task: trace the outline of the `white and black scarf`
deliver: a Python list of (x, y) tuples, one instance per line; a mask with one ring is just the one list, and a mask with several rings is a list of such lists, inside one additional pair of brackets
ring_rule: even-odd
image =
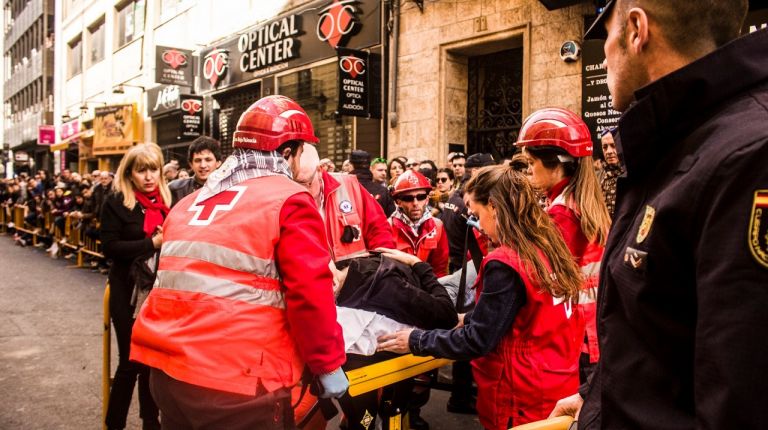
[(284, 157), (276, 151), (263, 151), (248, 149), (236, 148), (234, 153), (227, 158), (218, 169), (211, 173), (201, 191), (196, 199), (196, 203), (203, 201), (247, 180), (258, 177), (286, 175), (291, 181), (293, 177), (290, 167)]

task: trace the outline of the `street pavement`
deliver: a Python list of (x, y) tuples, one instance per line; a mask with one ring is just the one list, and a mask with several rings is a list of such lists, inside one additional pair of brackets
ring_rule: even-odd
[[(0, 400), (0, 430), (100, 429), (102, 409), (102, 316), (104, 287), (107, 276), (74, 267), (74, 261), (50, 258), (41, 248), (15, 246), (11, 237), (0, 235)], [(431, 425), (431, 429), (481, 429), (475, 416), (450, 414), (445, 411), (447, 393), (433, 390), (431, 402), (422, 410), (422, 415)], [(141, 422), (138, 416), (138, 404), (135, 395), (128, 421), (128, 429), (141, 429)], [(112, 372), (115, 368), (117, 348), (112, 338)], [(332, 422), (328, 428), (337, 428)]]

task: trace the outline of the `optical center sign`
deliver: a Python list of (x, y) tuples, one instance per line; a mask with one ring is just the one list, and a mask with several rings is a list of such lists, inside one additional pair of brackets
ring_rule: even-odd
[(342, 115), (365, 117), (379, 117), (380, 114), (377, 109), (371, 110), (370, 93), (377, 91), (370, 87), (377, 82), (376, 67), (379, 63), (375, 54), (370, 54), (366, 52), (342, 48), (338, 48), (339, 99), (337, 112)]
[(361, 49), (380, 44), (380, 0), (322, 0), (311, 3), (297, 13), (282, 16), (262, 24), (256, 25), (219, 43), (202, 50), (200, 65), (200, 92), (217, 90), (299, 66), (336, 56), (336, 48), (343, 47)]
[(244, 73), (255, 72), (271, 66), (277, 63), (281, 63), (294, 58), (298, 55), (298, 38), (301, 16), (291, 15), (250, 31), (240, 36), (238, 40), (238, 49), (241, 53), (239, 63), (240, 70)]

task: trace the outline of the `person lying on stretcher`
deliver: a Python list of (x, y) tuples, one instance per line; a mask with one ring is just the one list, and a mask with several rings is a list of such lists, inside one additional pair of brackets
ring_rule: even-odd
[[(459, 320), (451, 297), (435, 276), (430, 265), (421, 261), (416, 257), (397, 250), (379, 248), (369, 256), (347, 260), (339, 264), (342, 268), (334, 273), (336, 281), (337, 320), (343, 329), (348, 362), (342, 368), (347, 371), (398, 356), (392, 353), (376, 353), (377, 337), (394, 331), (416, 327), (427, 329), (441, 328), (448, 329), (455, 327)], [(413, 387), (413, 380), (405, 380), (379, 391), (374, 391), (353, 398), (347, 394), (339, 400), (347, 422), (347, 430), (374, 428), (376, 415), (385, 418), (396, 414), (396, 410), (405, 410)], [(296, 411), (299, 429), (323, 429), (325, 421), (313, 412), (316, 407), (314, 399), (307, 392)]]

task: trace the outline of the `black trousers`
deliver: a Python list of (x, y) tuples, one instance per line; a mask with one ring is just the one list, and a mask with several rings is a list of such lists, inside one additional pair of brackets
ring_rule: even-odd
[(110, 290), (110, 313), (116, 336), (119, 360), (110, 394), (109, 403), (105, 422), (109, 428), (125, 429), (127, 416), (137, 380), (138, 380), (140, 416), (142, 420), (157, 421), (159, 414), (158, 408), (152, 398), (149, 388), (149, 367), (129, 360), (131, 334), (134, 321), (133, 317), (134, 307), (130, 305), (130, 292), (126, 292), (119, 288)]
[(161, 422), (163, 430), (257, 430), (294, 430), (293, 413), (290, 401), (290, 390), (285, 388), (269, 393), (262, 389), (253, 396), (249, 396), (214, 390), (190, 384), (174, 379), (158, 369), (151, 369), (150, 378), (151, 391), (161, 410)]

